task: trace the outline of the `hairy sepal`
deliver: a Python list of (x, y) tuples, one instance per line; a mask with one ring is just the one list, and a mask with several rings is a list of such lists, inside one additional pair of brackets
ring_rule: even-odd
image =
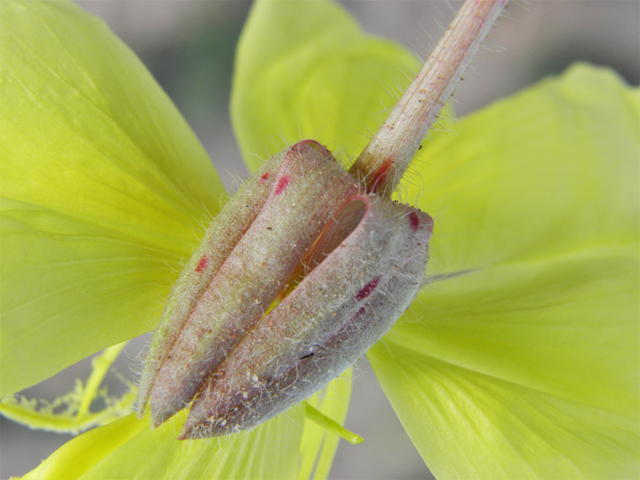
[[(432, 220), (427, 214), (374, 195), (358, 195), (351, 198), (325, 232), (322, 239), (333, 239), (323, 244), (330, 246), (330, 251), (316, 249), (316, 257), (325, 257), (284, 300), (258, 323), (220, 367), (207, 378), (203, 389), (195, 400), (180, 438), (198, 438), (216, 436), (252, 428), (310, 396), (337, 377), (387, 332), (412, 301), (423, 282), (428, 256), (428, 242), (432, 232)], [(344, 225), (355, 225), (344, 238)]]
[(138, 403), (139, 415), (149, 401), (153, 425), (158, 426), (193, 401), (191, 411), (180, 438), (204, 438), (252, 428), (317, 392), (341, 373), (389, 330), (423, 285), (433, 224), (429, 215), (376, 194), (365, 194), (365, 186), (349, 175), (319, 143), (305, 140), (273, 157), (254, 177), (247, 181), (216, 218), (178, 280), (150, 346)]
[(154, 334), (142, 383), (143, 387), (139, 403), (139, 412), (150, 397), (153, 424), (157, 426), (187, 405), (194, 397), (206, 376), (220, 364), (261, 317), (285, 285), (292, 272), (328, 222), (346, 200), (359, 190), (356, 182), (344, 173), (341, 167), (325, 149), (315, 142), (305, 141), (288, 148), (271, 159), (255, 176), (251, 178), (225, 207), (184, 269), (169, 300), (160, 326)]

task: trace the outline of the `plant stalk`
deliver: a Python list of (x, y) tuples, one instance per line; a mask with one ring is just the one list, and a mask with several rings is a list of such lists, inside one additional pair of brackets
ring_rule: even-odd
[(414, 80), (398, 102), (384, 123), (367, 145), (350, 169), (350, 173), (365, 180), (368, 191), (390, 197), (394, 191), (428, 131), (435, 122), (440, 112), (475, 53), (500, 15), (508, 0), (466, 0), (447, 29), (434, 50)]

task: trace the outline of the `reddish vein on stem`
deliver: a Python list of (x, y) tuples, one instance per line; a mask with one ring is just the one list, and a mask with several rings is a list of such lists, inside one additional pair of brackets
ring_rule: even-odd
[(433, 124), (466, 67), (502, 11), (508, 0), (466, 0), (417, 76), (398, 102), (382, 126), (373, 137), (350, 169), (350, 173), (365, 179), (369, 191), (390, 197), (395, 189), (429, 129)]

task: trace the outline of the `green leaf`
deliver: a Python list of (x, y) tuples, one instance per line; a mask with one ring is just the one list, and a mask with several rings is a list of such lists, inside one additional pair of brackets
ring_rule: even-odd
[(364, 34), (348, 13), (336, 4), (325, 0), (310, 2), (261, 0), (254, 5), (241, 36), (237, 50), (231, 102), (233, 126), (246, 162), (253, 172), (260, 165), (260, 161), (279, 151), (285, 146), (303, 138), (313, 138), (334, 151), (352, 158), (359, 154), (373, 131), (383, 122), (387, 110), (394, 105), (396, 98), (390, 91), (402, 91), (409, 83), (411, 75), (405, 75), (417, 65), (417, 59), (397, 44)]
[(368, 355), (393, 406), (431, 469), (440, 477), (519, 477), (574, 478), (578, 473), (597, 478), (627, 476), (638, 468), (640, 322), (638, 153), (640, 148), (640, 97), (611, 72), (578, 64), (558, 79), (551, 79), (462, 120), (449, 137), (440, 137), (429, 143), (418, 167), (425, 180), (421, 206), (435, 217), (430, 264), (433, 283), (423, 290), (409, 311), (408, 320), (401, 321), (386, 338), (386, 346), (376, 346)]
[(0, 8), (2, 18), (0, 68), (2, 114), (0, 118), (0, 192), (2, 340), (1, 357), (2, 396), (39, 382), (88, 355), (153, 329), (177, 271), (179, 262), (190, 255), (209, 216), (218, 212), (222, 185), (203, 149), (176, 109), (139, 60), (102, 23), (69, 2), (2, 2)]

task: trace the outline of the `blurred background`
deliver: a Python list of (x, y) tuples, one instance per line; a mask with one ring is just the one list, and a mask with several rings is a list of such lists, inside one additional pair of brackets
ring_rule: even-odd
[[(238, 187), (234, 179), (247, 177), (230, 125), (228, 107), (235, 45), (252, 2), (243, 0), (181, 1), (146, 1), (82, 0), (77, 3), (106, 22), (117, 35), (135, 51), (176, 104), (202, 142), (229, 189)], [(560, 73), (570, 64), (579, 60), (613, 67), (632, 85), (640, 83), (640, 2), (609, 0), (535, 1), (511, 4), (455, 92), (455, 107), (459, 117), (503, 97), (509, 95), (547, 75)], [(431, 479), (429, 471), (408, 438), (381, 390), (367, 362), (363, 359), (356, 366), (354, 389), (346, 427), (364, 436), (366, 443), (356, 446), (341, 442), (331, 476), (335, 479)], [(356, 17), (365, 31), (396, 40), (423, 58), (427, 56), (461, 2), (413, 0), (362, 0), (340, 2)], [(0, 480), (27, 473), (72, 436), (32, 431), (1, 418), (0, 429)], [(70, 391), (76, 378), (86, 379), (90, 372), (90, 362), (85, 359), (55, 377), (23, 392), (26, 396), (51, 400)], [(140, 363), (135, 357), (148, 340), (144, 337), (132, 341), (114, 367), (126, 376), (139, 369)], [(115, 394), (125, 392), (126, 386), (111, 373), (108, 377), (108, 389)]]

